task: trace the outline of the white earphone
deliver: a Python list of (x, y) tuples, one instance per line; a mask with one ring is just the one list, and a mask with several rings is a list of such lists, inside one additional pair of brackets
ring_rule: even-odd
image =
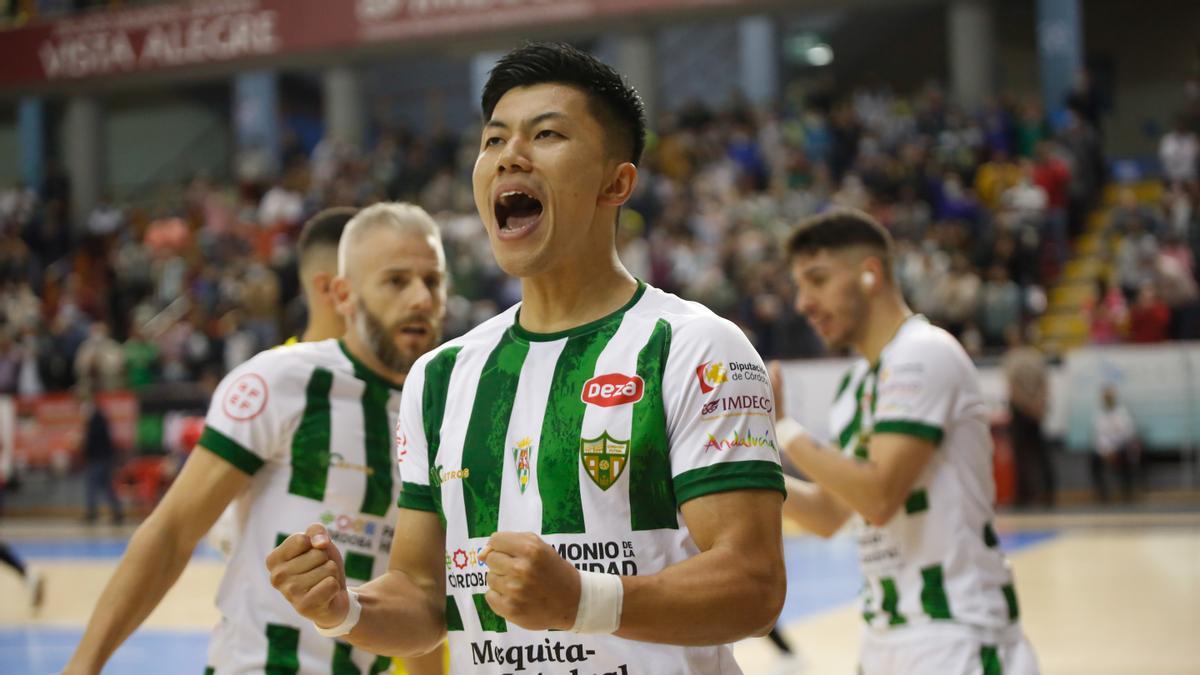
[(865, 290), (871, 290), (875, 284), (876, 278), (873, 272), (869, 271), (865, 271), (862, 273), (861, 280), (862, 284)]

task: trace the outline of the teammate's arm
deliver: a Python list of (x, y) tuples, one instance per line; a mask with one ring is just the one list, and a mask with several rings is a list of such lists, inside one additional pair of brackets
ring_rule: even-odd
[(900, 433), (874, 433), (868, 443), (868, 459), (864, 461), (845, 456), (835, 450), (822, 447), (806, 434), (790, 439), (784, 448), (787, 455), (807, 476), (862, 515), (867, 522), (877, 526), (886, 525), (906, 501), (912, 488), (933, 455), (937, 445), (928, 440)]
[[(446, 633), (445, 609), (444, 530), (436, 513), (400, 508), (387, 573), (357, 588), (362, 611), (358, 622), (351, 631), (337, 639), (373, 653), (391, 656), (420, 656), (436, 648)], [(328, 628), (339, 625), (348, 614), (349, 600), (341, 555), (321, 524), (313, 524), (306, 532), (291, 535), (268, 556), (266, 562), (272, 585), (279, 590), (300, 614), (320, 627)]]
[(96, 674), (116, 649), (147, 617), (182, 573), (197, 544), (227, 506), (249, 484), (250, 476), (207, 449), (197, 446), (161, 502), (136, 530), (120, 563), (101, 594), (82, 638), (63, 674)]
[(826, 538), (833, 536), (853, 513), (851, 508), (817, 484), (786, 475), (784, 479), (787, 492), (787, 498), (783, 505), (783, 513), (785, 517), (799, 525), (807, 531), (818, 536)]

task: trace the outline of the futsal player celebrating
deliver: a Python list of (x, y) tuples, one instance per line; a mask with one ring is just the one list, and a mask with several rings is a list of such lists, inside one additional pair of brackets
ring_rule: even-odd
[(391, 670), (391, 659), (322, 636), (312, 624), (298, 616), (271, 587), (261, 561), (287, 533), (315, 520), (327, 523), (327, 534), (346, 549), (342, 575), (361, 582), (385, 572), (400, 487), (393, 456), (393, 432), (400, 402), (400, 389), (413, 362), (438, 342), (445, 303), (445, 260), (436, 224), (423, 210), (408, 204), (378, 204), (363, 210), (347, 224), (338, 247), (338, 275), (331, 287), (347, 328), (343, 339), (304, 343), (265, 351), (228, 373), (216, 390), (199, 443), (161, 503), (134, 534), (128, 550), (103, 592), (65, 673), (97, 674), (116, 648), (141, 624), (181, 574), (199, 540), (227, 505), (234, 502), (238, 534), (216, 600), (222, 615), (208, 650), (209, 673), (383, 673)]
[(773, 365), (779, 445), (813, 483), (789, 479), (785, 514), (814, 533), (829, 537), (853, 516), (857, 522), (860, 560), (866, 583), (862, 599), (863, 637), (860, 660), (863, 675), (1029, 675), (1039, 672), (1035, 656), (1020, 627), (1012, 575), (993, 528), (995, 488), (992, 470), (993, 449), (977, 371), (954, 337), (909, 310), (892, 278), (893, 261), (891, 236), (864, 212), (837, 209), (801, 224), (786, 244), (797, 291), (796, 306), (831, 349), (851, 347), (860, 355), (840, 384), (830, 416), (837, 447), (823, 448), (793, 420), (783, 416), (782, 379)]
[(345, 581), (345, 557), (319, 523), (286, 539), (266, 560), (277, 589), (322, 630), (357, 648), (398, 655), (428, 651), (448, 632), (453, 673), (635, 674), (739, 673), (727, 643), (769, 630), (782, 607), (785, 583), (780, 530), (783, 485), (770, 417), (770, 386), (762, 362), (737, 327), (705, 310), (631, 278), (615, 254), (617, 212), (633, 191), (645, 132), (641, 100), (613, 69), (566, 45), (532, 44), (509, 52), (493, 70), (483, 95), (484, 129), (473, 177), (476, 204), (499, 266), (522, 281), (523, 302), (417, 361), (405, 386), (398, 435), (402, 492), (391, 564), (384, 576), (352, 590)]

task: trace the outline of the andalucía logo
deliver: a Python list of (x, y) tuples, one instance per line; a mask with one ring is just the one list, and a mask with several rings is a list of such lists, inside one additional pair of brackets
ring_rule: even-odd
[(516, 467), (518, 481), (520, 490), (523, 495), (529, 482), (530, 478), (530, 474), (532, 442), (528, 436), (521, 439), (513, 449), (513, 457)]
[(700, 389), (703, 394), (707, 394), (711, 392), (728, 380), (723, 362), (704, 362), (697, 367), (696, 372)]
[(595, 484), (603, 490), (606, 490), (617, 481), (628, 461), (629, 441), (618, 441), (604, 432), (600, 437), (593, 439), (581, 439), (581, 456), (585, 469)]

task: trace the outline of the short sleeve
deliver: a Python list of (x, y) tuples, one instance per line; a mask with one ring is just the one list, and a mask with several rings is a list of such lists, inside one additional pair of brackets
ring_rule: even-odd
[(440, 441), (440, 431), (447, 398), (449, 380), (457, 355), (458, 349), (444, 349), (431, 357), (420, 359), (410, 372), (403, 390), (396, 436), (397, 459), (401, 481), (401, 488), (398, 507), (431, 512), (439, 512), (437, 486), (430, 483), (430, 467)]
[(750, 489), (785, 490), (774, 429), (774, 404), (770, 382), (763, 362), (744, 335), (732, 323), (713, 317), (690, 322), (678, 329), (672, 338), (665, 376), (664, 398), (667, 410), (671, 468), (677, 504), (712, 493)]
[(281, 443), (282, 419), (289, 407), (289, 400), (294, 394), (280, 378), (286, 368), (281, 367), (278, 353), (265, 352), (234, 369), (220, 382), (212, 398), (198, 445), (214, 453), (249, 475), (255, 474), (264, 464), (276, 456)]
[(896, 345), (884, 358), (878, 375), (875, 396), (873, 433), (900, 433), (940, 444), (956, 403), (962, 392), (963, 374), (960, 367), (960, 360), (950, 345), (931, 339)]

